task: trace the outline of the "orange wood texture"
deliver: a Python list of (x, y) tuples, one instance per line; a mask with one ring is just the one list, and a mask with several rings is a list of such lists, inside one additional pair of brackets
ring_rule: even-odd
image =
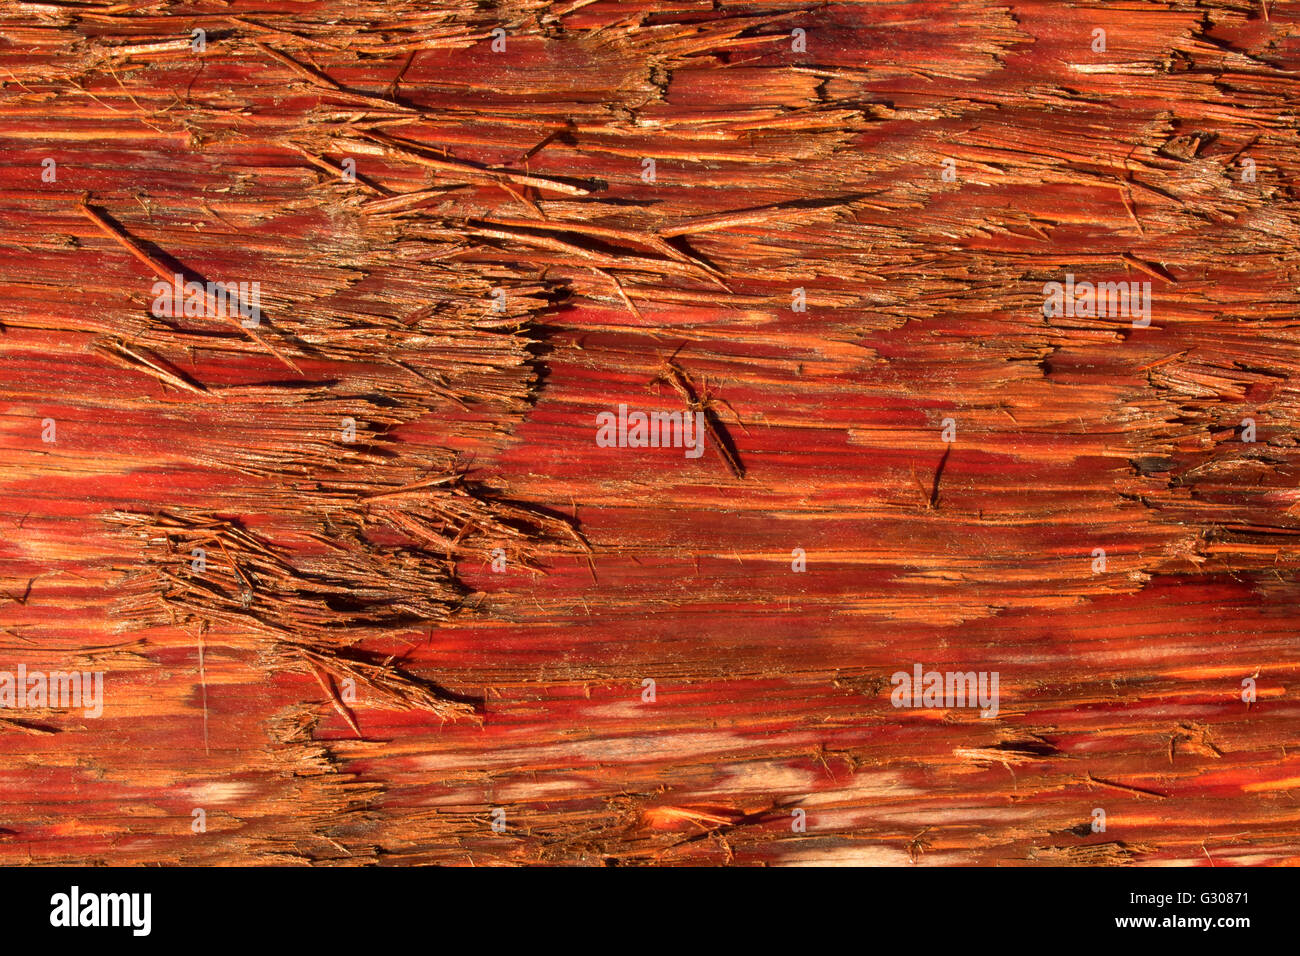
[[(516, 3), (220, 3), (16, 2), (0, 14), (0, 671), (103, 671), (103, 716), (61, 706), (0, 710), (0, 863), (1288, 865), (1297, 861), (1297, 553), (1300, 263), (1296, 260), (1300, 4), (1210, 2)], [(153, 314), (153, 282), (174, 272), (198, 281), (259, 281), (263, 322)], [(706, 414), (706, 449), (599, 447), (596, 416), (619, 408)], [(893, 707), (891, 676), (914, 668), (999, 673), (999, 709)], [(1150, 282), (1150, 326), (1121, 315), (1044, 315), (1045, 284)]]

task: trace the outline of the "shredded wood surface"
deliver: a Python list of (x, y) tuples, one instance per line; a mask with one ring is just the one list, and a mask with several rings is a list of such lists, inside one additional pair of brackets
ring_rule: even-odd
[[(1237, 0), (786, 3), (637, 2), (54, 2), (9, 3), (0, 21), (0, 671), (103, 671), (103, 715), (52, 706), (0, 709), (0, 863), (21, 863), (1243, 865), (1300, 863), (1296, 608), (1300, 511), (1299, 4)], [(996, 715), (961, 706), (894, 707), (893, 676), (914, 668), (1000, 675)], [(602, 447), (595, 423), (620, 407), (701, 416), (705, 449)], [(1150, 323), (1096, 309), (1044, 312), (1047, 284), (1150, 283)], [(260, 321), (251, 327), (206, 289), (195, 311), (158, 315), (155, 282), (260, 283)]]

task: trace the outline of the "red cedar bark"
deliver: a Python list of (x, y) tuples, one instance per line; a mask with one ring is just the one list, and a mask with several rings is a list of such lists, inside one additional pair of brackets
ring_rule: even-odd
[[(0, 12), (0, 527), (2, 669), (104, 670), (104, 716), (51, 707), (0, 716), (0, 861), (147, 863), (1283, 864), (1297, 862), (1296, 615), (1296, 91), (1300, 14), (1292, 3), (1046, 3), (285, 3), (21, 3)], [(172, 270), (202, 281), (260, 281), (263, 324), (152, 315), (152, 283)], [(708, 413), (707, 452), (598, 447), (595, 416), (618, 407)], [(891, 706), (891, 676), (913, 668), (1000, 673), (1000, 712)], [(1045, 283), (1150, 281), (1150, 327), (1121, 316), (1043, 315)]]

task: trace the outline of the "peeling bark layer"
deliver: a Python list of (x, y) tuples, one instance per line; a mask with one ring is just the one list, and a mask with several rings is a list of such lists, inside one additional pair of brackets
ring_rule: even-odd
[[(103, 671), (103, 715), (49, 705), (0, 711), (0, 861), (146, 863), (1280, 864), (1297, 862), (1296, 646), (1300, 267), (1296, 256), (1300, 8), (1263, 2), (570, 3), (273, 3), (23, 3), (0, 14), (0, 671)], [(705, 448), (601, 446), (597, 417), (620, 408), (702, 416)], [(895, 675), (921, 670), (999, 675), (997, 715), (965, 706), (895, 707)], [(206, 295), (193, 314), (157, 315), (155, 281), (259, 282), (261, 320), (251, 328)], [(1149, 283), (1149, 322), (1125, 309), (1044, 309), (1050, 283)]]

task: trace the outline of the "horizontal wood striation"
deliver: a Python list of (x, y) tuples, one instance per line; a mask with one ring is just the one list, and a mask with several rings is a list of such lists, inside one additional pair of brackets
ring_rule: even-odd
[[(1300, 365), (1296, 115), (1300, 9), (1290, 3), (927, 0), (913, 3), (509, 2), (119, 4), (51, 1), (10, 5), (0, 24), (0, 668), (104, 670), (104, 716), (58, 708), (0, 711), (0, 860), (6, 863), (1268, 865), (1297, 863), (1296, 636)], [(199, 281), (260, 281), (262, 324), (151, 313), (152, 283), (172, 269)], [(890, 676), (913, 666), (1000, 673), (997, 717), (960, 707), (896, 709)], [(705, 453), (597, 445), (597, 415), (619, 408), (709, 414)], [(1150, 282), (1150, 326), (1121, 315), (1044, 315), (1045, 283)]]

